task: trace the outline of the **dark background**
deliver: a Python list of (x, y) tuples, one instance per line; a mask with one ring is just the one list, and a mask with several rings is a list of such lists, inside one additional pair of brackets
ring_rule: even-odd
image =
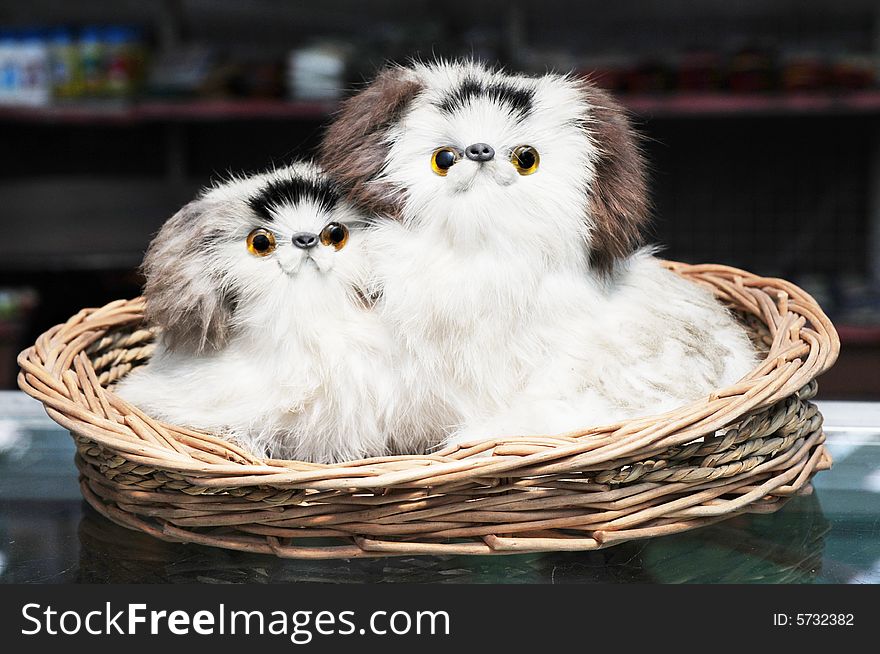
[[(0, 387), (14, 387), (14, 355), (45, 329), (83, 308), (138, 294), (141, 281), (136, 270), (152, 232), (203, 185), (227, 171), (253, 171), (310, 153), (338, 100), (314, 97), (302, 90), (308, 74), (291, 67), (293, 57), (318, 45), (337, 53), (344, 66), (334, 85), (346, 94), (385, 61), (420, 57), (471, 55), (523, 71), (573, 70), (590, 75), (616, 92), (633, 113), (651, 163), (656, 220), (653, 239), (665, 246), (664, 256), (694, 262), (714, 261), (791, 279), (815, 295), (840, 329), (844, 347), (839, 365), (822, 380), (823, 397), (880, 399), (880, 89), (880, 4), (868, 0), (622, 1), (613, 2), (411, 0), (291, 2), (276, 0), (126, 0), (117, 2), (33, 0), (0, 3), (0, 36), (21, 40), (30, 30), (63, 27), (76, 47), (92, 27), (132, 26), (125, 56), (137, 63), (123, 89), (95, 88), (57, 94), (47, 106), (0, 105)], [(207, 71), (189, 84), (168, 85), (155, 71), (191, 52)], [(120, 53), (111, 43), (103, 50), (104, 63)]]

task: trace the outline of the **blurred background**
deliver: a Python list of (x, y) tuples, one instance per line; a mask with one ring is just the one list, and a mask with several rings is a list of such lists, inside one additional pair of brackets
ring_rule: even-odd
[(656, 211), (654, 240), (665, 246), (664, 256), (692, 262), (722, 262), (793, 280), (814, 294), (839, 327), (844, 346), (840, 362), (822, 381), (823, 398), (880, 399), (880, 4), (875, 0), (619, 0), (615, 1), (409, 0), (286, 2), (279, 0), (76, 0), (0, 1), (0, 388), (14, 388), (15, 355), (42, 331), (85, 307), (139, 294), (138, 266), (151, 236), (170, 215), (213, 178), (230, 171), (254, 171), (310, 153), (339, 101), (387, 60), (469, 55), (527, 72), (576, 70), (617, 93), (646, 137)]

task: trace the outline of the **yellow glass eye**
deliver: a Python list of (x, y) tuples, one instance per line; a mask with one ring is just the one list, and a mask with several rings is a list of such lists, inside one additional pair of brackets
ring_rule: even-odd
[(455, 148), (449, 147), (442, 147), (434, 151), (431, 158), (431, 164), (433, 172), (441, 176), (446, 176), (448, 169), (460, 159), (460, 153)]
[(510, 160), (520, 175), (529, 175), (535, 172), (538, 168), (540, 162), (540, 158), (537, 150), (531, 146), (525, 145), (516, 147), (512, 150)]
[(349, 237), (349, 230), (344, 224), (333, 222), (326, 225), (320, 234), (320, 240), (323, 245), (328, 246), (332, 246), (337, 251), (345, 247)]
[(256, 256), (262, 257), (270, 254), (276, 249), (276, 240), (274, 234), (267, 230), (260, 228), (252, 231), (247, 238), (247, 247), (249, 252)]

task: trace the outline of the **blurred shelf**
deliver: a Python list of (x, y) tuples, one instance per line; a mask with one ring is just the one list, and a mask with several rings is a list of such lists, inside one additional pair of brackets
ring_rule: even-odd
[(336, 106), (335, 102), (316, 101), (312, 102), (296, 102), (269, 99), (265, 100), (206, 100), (184, 101), (152, 101), (134, 104), (105, 104), (97, 103), (62, 105), (47, 107), (0, 107), (0, 122), (105, 125), (134, 125), (146, 123), (179, 122), (195, 122), (282, 119), (299, 120), (323, 120)]
[(6, 278), (24, 275), (33, 275), (38, 273), (53, 274), (67, 274), (73, 272), (101, 273), (99, 272), (134, 270), (143, 262), (144, 249), (124, 249), (117, 251), (86, 253), (77, 252), (65, 253), (49, 252), (35, 255), (3, 256), (0, 262), (0, 283)]
[[(63, 105), (48, 107), (0, 107), (0, 122), (19, 123), (110, 125), (134, 125), (148, 123), (271, 120), (323, 121), (338, 107), (334, 101), (289, 101), (273, 99), (258, 100), (214, 100), (152, 101), (128, 105), (95, 103)], [(618, 94), (619, 100), (633, 112), (651, 118), (717, 117), (792, 115), (837, 115), (880, 114), (880, 90), (871, 89), (862, 91), (746, 94), (695, 92), (660, 94)]]
[(880, 113), (880, 90), (873, 89), (864, 91), (830, 92), (763, 93), (747, 94), (698, 92), (645, 95), (621, 95), (620, 99), (632, 112), (653, 118), (740, 116), (852, 115)]
[(839, 324), (835, 325), (843, 345), (874, 346), (880, 346), (880, 325), (860, 325)]

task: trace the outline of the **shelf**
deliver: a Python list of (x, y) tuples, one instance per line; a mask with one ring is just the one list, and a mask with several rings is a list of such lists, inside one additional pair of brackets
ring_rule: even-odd
[(179, 122), (195, 122), (282, 119), (289, 120), (324, 120), (337, 105), (333, 102), (293, 102), (269, 99), (265, 100), (206, 100), (184, 101), (152, 101), (129, 105), (95, 103), (46, 107), (0, 107), (0, 122), (106, 125), (132, 125), (148, 123)]
[(836, 328), (842, 343), (853, 346), (871, 346), (880, 347), (880, 325), (859, 325), (837, 324)]
[[(338, 106), (332, 101), (291, 101), (267, 99), (263, 100), (215, 100), (151, 101), (129, 105), (84, 104), (47, 107), (0, 107), (0, 122), (61, 124), (128, 125), (155, 123), (265, 120), (297, 120), (321, 122)], [(649, 118), (826, 115), (859, 115), (880, 114), (880, 89), (837, 93), (744, 94), (718, 93), (688, 93), (617, 95), (623, 104), (636, 114)]]
[(669, 117), (757, 116), (840, 115), (880, 114), (880, 90), (868, 90), (832, 93), (828, 92), (815, 92), (744, 94), (699, 92), (649, 95), (621, 95), (620, 100), (634, 113), (652, 118)]

